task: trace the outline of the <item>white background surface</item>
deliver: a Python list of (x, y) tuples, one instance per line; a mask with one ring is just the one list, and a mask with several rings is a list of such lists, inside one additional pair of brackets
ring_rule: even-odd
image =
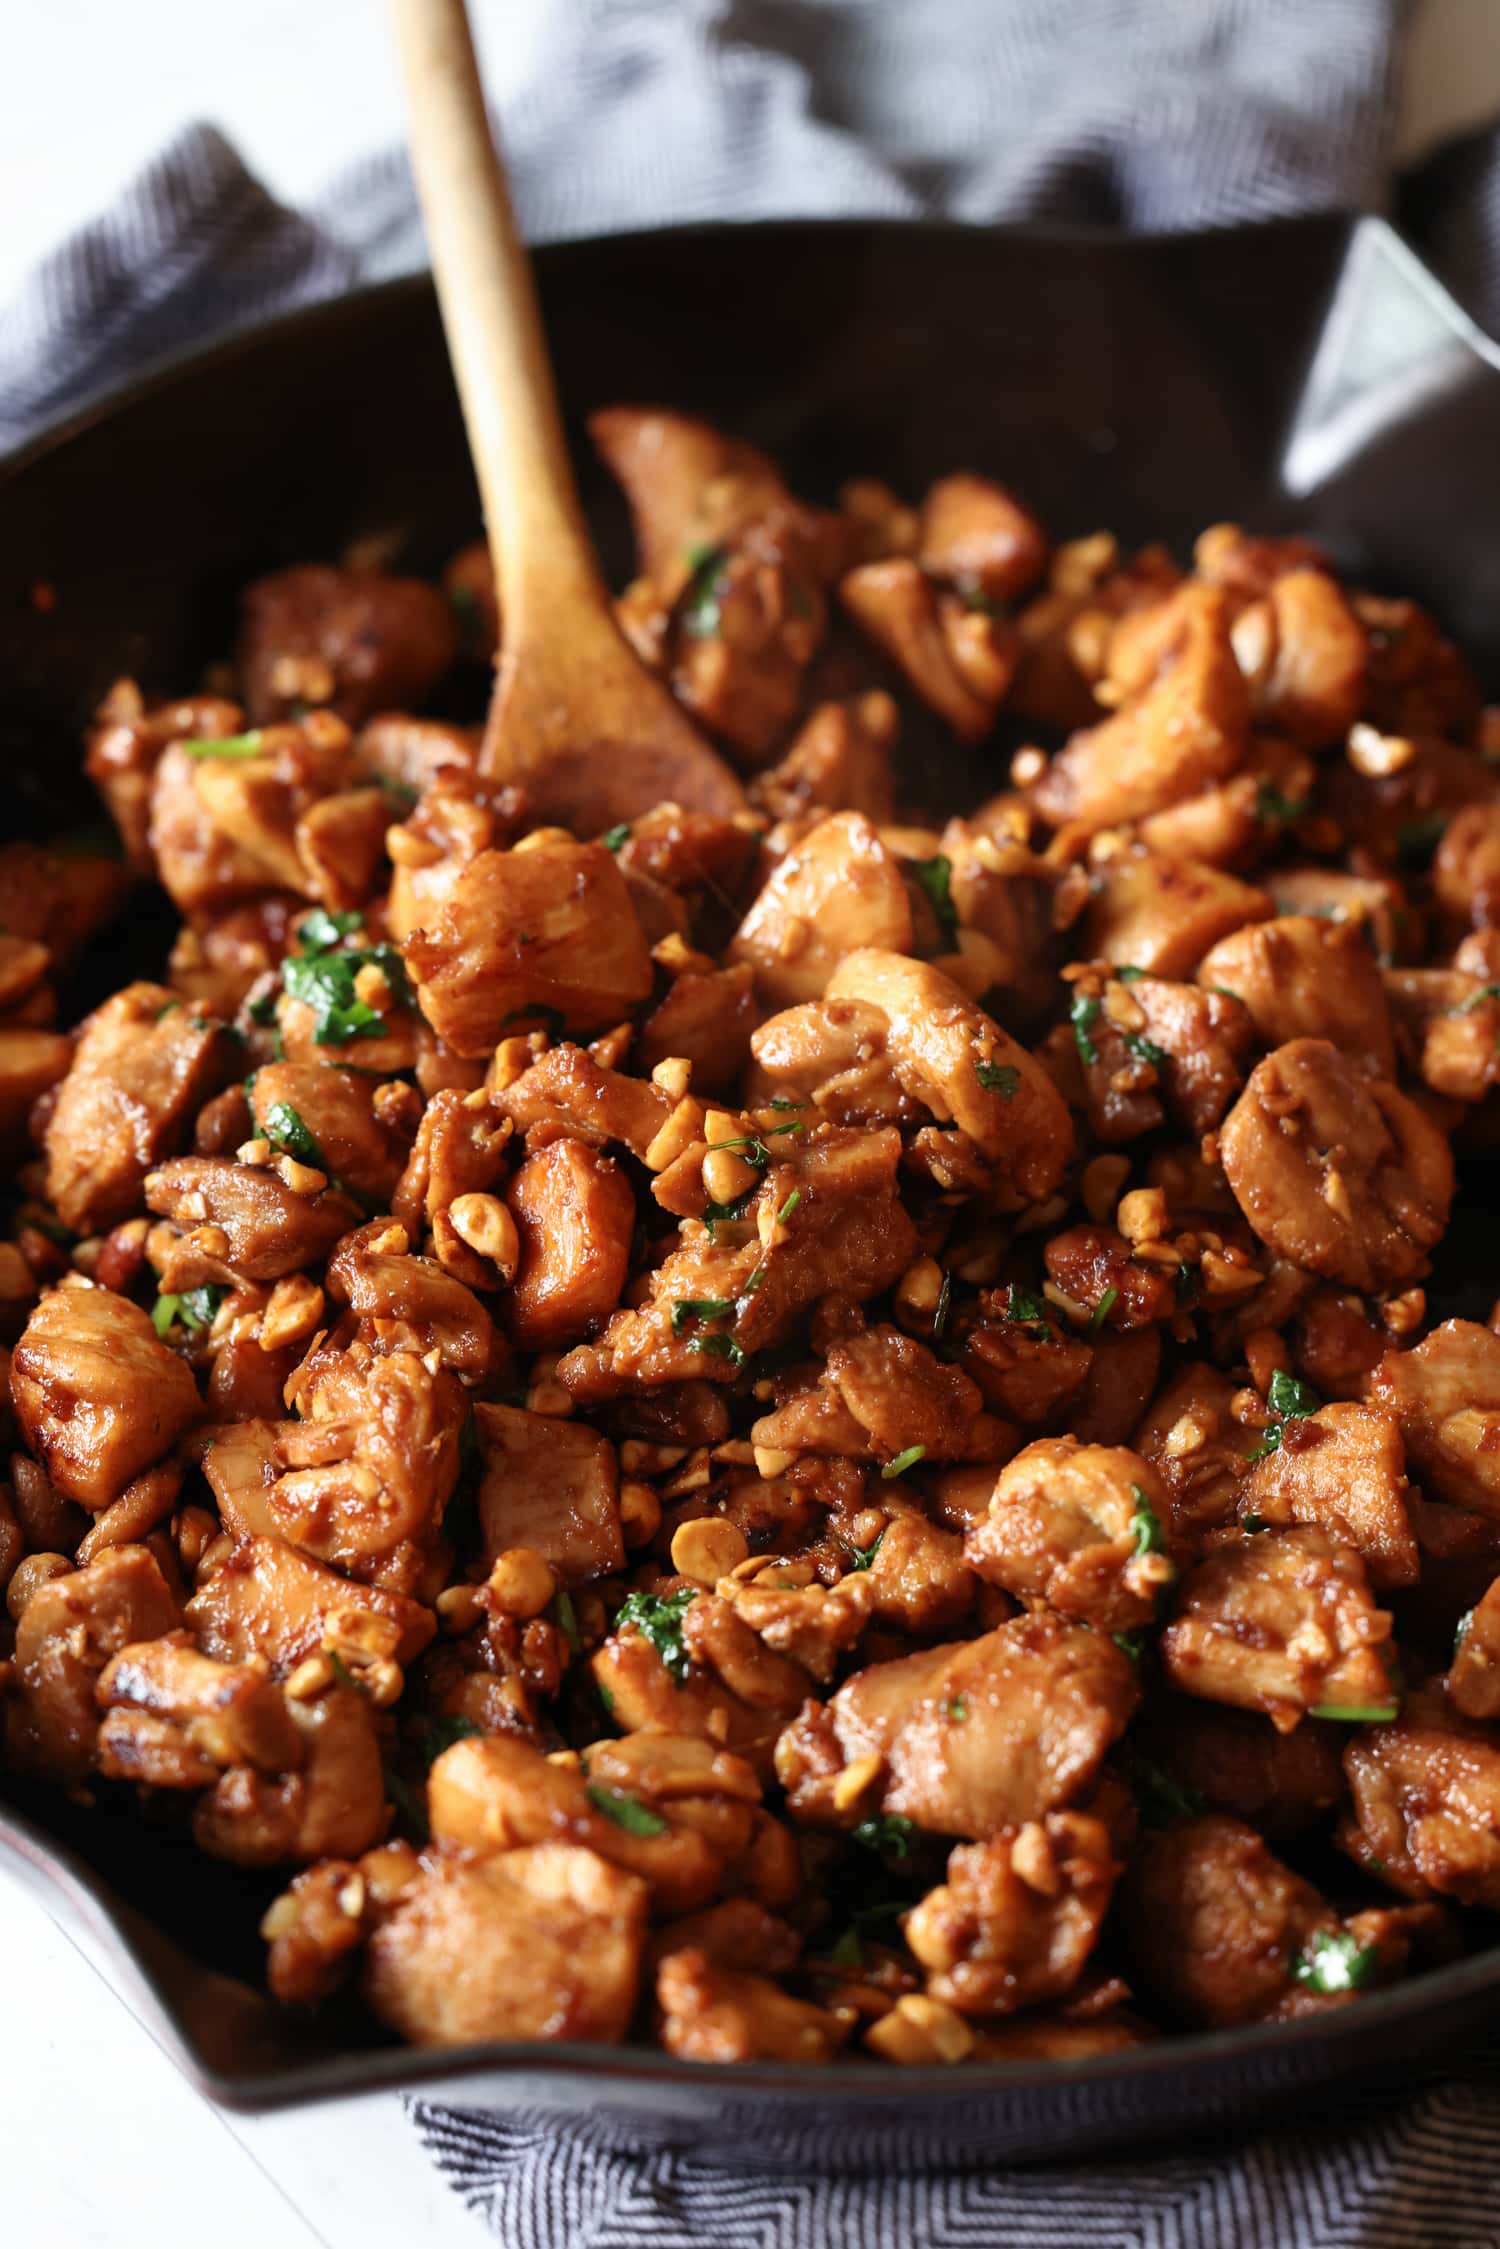
[[(393, 2099), (326, 2107), (284, 2119), (227, 2119), (200, 2101), (34, 1901), (0, 1873), (0, 2212), (4, 2249), (166, 2249), (189, 2241), (209, 2249), (463, 2249), (478, 2249), (485, 2235), (431, 2168)], [(295, 203), (351, 159), (400, 134), (399, 98), (381, 0), (19, 0), (6, 11), (4, 61), (0, 68), (0, 299), (61, 235), (105, 206), (123, 183), (181, 124), (200, 118), (220, 123), (275, 194)], [(1500, 0), (1423, 0), (1407, 57), (1401, 140), (1407, 154), (1500, 108)], [(504, 92), (532, 68), (548, 7), (569, 0), (471, 0), (492, 87)]]

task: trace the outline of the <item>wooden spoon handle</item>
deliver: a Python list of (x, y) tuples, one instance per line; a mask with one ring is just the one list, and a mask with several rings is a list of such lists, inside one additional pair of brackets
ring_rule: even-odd
[(391, 0), (409, 94), (411, 154), (423, 208), (437, 288), (476, 473), (507, 632), (549, 601), (605, 603), (568, 457), (530, 263), (519, 233), (491, 132), (464, 0)]

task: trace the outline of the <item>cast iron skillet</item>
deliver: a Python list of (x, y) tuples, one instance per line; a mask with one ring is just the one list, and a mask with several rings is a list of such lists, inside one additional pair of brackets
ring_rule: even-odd
[[(1215, 518), (1308, 529), (1371, 581), (1424, 597), (1500, 681), (1500, 357), (1382, 224), (1325, 219), (1165, 240), (858, 223), (704, 228), (552, 247), (538, 265), (569, 420), (608, 400), (654, 398), (705, 411), (770, 448), (811, 496), (853, 473), (878, 473), (911, 495), (940, 470), (972, 466), (1008, 481), (1063, 535), (1100, 527), (1179, 545)], [(856, 2060), (835, 2069), (697, 2067), (654, 2052), (498, 2045), (435, 2055), (386, 2044), (351, 2004), (303, 2021), (264, 1999), (255, 1922), (268, 1888), (104, 1798), (91, 1810), (0, 1775), (0, 1845), (202, 2088), (237, 2108), (266, 2108), (387, 2087), (483, 2106), (613, 2107), (730, 2160), (848, 2166), (1073, 2155), (1242, 2122), (1311, 2089), (1445, 2052), (1493, 2016), (1500, 1949), (1309, 2021), (1178, 2039), (1090, 2062), (902, 2070)], [(477, 510), (430, 288), (416, 280), (365, 293), (275, 325), (156, 378), (41, 442), (0, 473), (0, 820), (41, 830), (93, 808), (79, 771), (79, 732), (103, 687), (124, 670), (159, 692), (185, 689), (229, 642), (236, 589), (256, 570), (337, 551), (352, 534), (396, 526), (409, 533), (402, 560), (429, 569), (476, 527)], [(624, 570), (620, 510), (581, 446), (588, 498), (610, 563)], [(170, 922), (144, 903), (110, 963), (164, 944)], [(1496, 1290), (1471, 1228), (1455, 1223), (1480, 1317)], [(981, 795), (999, 776), (970, 766), (965, 793)], [(57, 590), (50, 612), (29, 599), (37, 580)]]

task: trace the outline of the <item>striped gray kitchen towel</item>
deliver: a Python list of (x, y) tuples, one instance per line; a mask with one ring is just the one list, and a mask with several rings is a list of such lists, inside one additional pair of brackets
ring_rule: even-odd
[[(973, 221), (1022, 217), (1165, 229), (1340, 207), (1391, 211), (1472, 310), (1500, 333), (1500, 136), (1487, 132), (1444, 152), (1404, 182), (1389, 169), (1401, 0), (557, 0), (544, 67), (502, 119), (524, 222), (534, 240), (717, 216), (950, 214)], [(1494, 2057), (1473, 2057), (1442, 2079), (1425, 2077), (1397, 2097), (1343, 2099), (1297, 2127), (1159, 2159), (935, 2176), (726, 2169), (616, 2119), (478, 2114), (413, 2103), (413, 2124), (459, 2194), (514, 2249), (917, 2249), (1046, 2243), (1049, 2249), (1429, 2249), (1500, 2241), (1500, 2102)], [(423, 249), (406, 163), (399, 151), (370, 157), (303, 212), (278, 205), (210, 125), (187, 130), (104, 216), (55, 254), (0, 319), (0, 450), (147, 366), (290, 307), (422, 264)]]

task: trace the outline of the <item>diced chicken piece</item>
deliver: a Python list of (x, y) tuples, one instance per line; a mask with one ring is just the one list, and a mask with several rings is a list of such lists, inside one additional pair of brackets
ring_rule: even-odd
[(108, 1506), (144, 1470), (163, 1458), (201, 1411), (192, 1372), (157, 1336), (147, 1315), (129, 1299), (105, 1288), (69, 1287), (52, 1290), (39, 1301), (11, 1358), (11, 1398), (22, 1436), (58, 1491), (96, 1512)]
[(1450, 1148), (1438, 1127), (1388, 1080), (1367, 1078), (1327, 1040), (1297, 1039), (1279, 1048), (1259, 1064), (1219, 1135), (1223, 1167), (1242, 1210), (1260, 1240), (1286, 1261), (1364, 1291), (1380, 1291), (1418, 1278), (1445, 1226), (1455, 1183)]
[(269, 726), (233, 740), (221, 755), (213, 746), (177, 743), (167, 748), (154, 769), (148, 841), (158, 876), (181, 912), (196, 918), (285, 892), (316, 898), (328, 884), (322, 851), (304, 851), (304, 821), (319, 807), (352, 789), (362, 797), (362, 839), (356, 853), (361, 888), (370, 888), (383, 851), (383, 823), (390, 815), (377, 789), (359, 790), (348, 727), (331, 713), (314, 711), (298, 723)]
[(1386, 1078), (1394, 1076), (1394, 1043), (1390, 1012), (1378, 964), (1360, 924), (1293, 915), (1244, 927), (1215, 946), (1199, 964), (1199, 984), (1234, 994), (1248, 1009), (1261, 1045), (1272, 1048), (1304, 1038), (1324, 1039)]
[(1248, 923), (1266, 920), (1274, 911), (1268, 895), (1215, 868), (1138, 849), (1124, 851), (1108, 859), (1096, 872), (1092, 900), (1083, 925), (1085, 948), (1119, 966), (1135, 966), (1154, 976), (1180, 980), (1191, 977), (1204, 956), (1220, 940)]
[(0, 929), (11, 937), (45, 946), (56, 974), (67, 970), (96, 931), (112, 920), (123, 904), (130, 884), (126, 868), (116, 859), (89, 852), (55, 851), (32, 841), (14, 840), (0, 846)]
[(1481, 693), (1467, 659), (1438, 629), (1432, 617), (1412, 601), (1363, 593), (1354, 596), (1354, 608), (1368, 635), (1367, 715), (1378, 728), (1406, 735), (1443, 734), (1466, 739), (1479, 715)]
[(567, 1134), (598, 1148), (618, 1142), (641, 1160), (676, 1106), (672, 1098), (648, 1080), (603, 1066), (585, 1048), (568, 1043), (551, 1046), (505, 1088), (490, 1094), (493, 1106), (535, 1145)]
[(928, 1893), (903, 1923), (906, 1943), (926, 1971), (928, 1994), (966, 2014), (1001, 2015), (1065, 1998), (1076, 1986), (1100, 1933), (1118, 1872), (1106, 1823), (1087, 1814), (1063, 1812), (984, 1841), (958, 1847), (950, 1854), (946, 1883)]
[(1496, 1579), (1478, 1602), (1460, 1621), (1446, 1684), (1453, 1706), (1467, 1718), (1486, 1721), (1500, 1716), (1500, 1578)]
[(1289, 1733), (1280, 1732), (1262, 1715), (1171, 1694), (1154, 1699), (1130, 1739), (1180, 1787), (1188, 1801), (1200, 1797), (1208, 1808), (1233, 1815), (1269, 1834), (1293, 1832), (1320, 1824), (1344, 1796), (1342, 1757), (1348, 1730), (1339, 1724), (1308, 1720)]
[(374, 1706), (357, 1687), (336, 1685), (309, 1702), (285, 1702), (300, 1741), (298, 1767), (278, 1775), (263, 1774), (247, 1763), (232, 1767), (194, 1804), (193, 1833), (200, 1850), (242, 1866), (259, 1867), (311, 1862), (327, 1856), (354, 1857), (383, 1838), (389, 1817)]
[(748, 1059), (750, 1037), (761, 1017), (751, 964), (747, 962), (706, 973), (688, 971), (676, 977), (662, 1000), (641, 1025), (637, 1056), (639, 1068), (649, 1071), (670, 1057), (682, 1057), (690, 1063), (692, 1082), (697, 1091), (722, 1091), (736, 1084)]
[(1150, 617), (1153, 640), (1151, 672), (1134, 682), (1134, 698), (1100, 724), (1074, 736), (1052, 762), (1033, 792), (1036, 808), (1051, 824), (1078, 823), (1095, 827), (1124, 823), (1183, 800), (1234, 772), (1248, 747), (1249, 699), (1230, 638), (1228, 605), (1222, 595), (1210, 589), (1188, 585)]
[(782, 512), (747, 527), (733, 546), (712, 546), (694, 568), (674, 609), (670, 677), (673, 693), (706, 731), (724, 742), (739, 763), (753, 767), (767, 762), (784, 740), (801, 704), (804, 675), (827, 630), (827, 612), (816, 545), (811, 551), (793, 515)]
[(149, 807), (154, 770), (167, 746), (182, 739), (212, 740), (239, 735), (245, 723), (241, 706), (222, 697), (202, 696), (147, 707), (138, 687), (129, 678), (116, 681), (95, 715), (95, 725), (88, 731), (85, 768), (103, 797), (118, 830), (131, 865), (142, 873), (151, 871), (148, 841)]
[(717, 1594), (769, 1649), (790, 1658), (811, 1678), (826, 1686), (832, 1680), (840, 1658), (857, 1644), (874, 1611), (877, 1595), (870, 1572), (854, 1570), (833, 1585), (782, 1585), (774, 1568), (749, 1581), (721, 1579)]
[(820, 996), (844, 958), (860, 946), (875, 945), (903, 954), (914, 944), (913, 910), (902, 861), (881, 839), (871, 822), (861, 813), (844, 811), (819, 822), (776, 866), (739, 927), (727, 958), (753, 967), (758, 995), (766, 1006), (785, 1007)]
[(1343, 1401), (1283, 1422), (1278, 1447), (1254, 1465), (1240, 1488), (1241, 1520), (1281, 1526), (1294, 1522), (1320, 1525), (1331, 1537), (1355, 1547), (1363, 1557), (1371, 1584), (1380, 1590), (1414, 1584), (1419, 1576), (1419, 1553), (1408, 1513), (1404, 1446), (1395, 1414), (1389, 1408)]
[(225, 1523), (240, 1538), (280, 1536), (316, 1559), (405, 1593), (422, 1580), (426, 1550), (437, 1533), (459, 1472), (459, 1434), (465, 1412), (464, 1392), (446, 1369), (434, 1373), (408, 1351), (371, 1359), (368, 1353), (326, 1351), (307, 1372), (296, 1395), (304, 1419), (274, 1423), (249, 1421), (225, 1426), (203, 1462)]
[(1363, 928), (1379, 962), (1408, 957), (1415, 923), (1400, 883), (1392, 878), (1350, 875), (1335, 869), (1312, 866), (1267, 869), (1265, 884), (1279, 916), (1305, 916), (1358, 925)]
[(486, 1562), (492, 1564), (507, 1548), (524, 1547), (541, 1554), (566, 1585), (578, 1585), (621, 1568), (625, 1557), (620, 1519), (618, 1462), (613, 1444), (582, 1424), (531, 1413), (509, 1406), (480, 1403), (473, 1412), (484, 1464), (477, 1502)]
[(1226, 2027), (1258, 2020), (1281, 2011), (1298, 1991), (1293, 1968), (1311, 1937), (1337, 1932), (1337, 1918), (1316, 1889), (1277, 1860), (1257, 1833), (1239, 1820), (1213, 1814), (1178, 1823), (1149, 1839), (1129, 1867), (1123, 1887), (1132, 1977), (1153, 2002), (1186, 2028)]
[(408, 1158), (408, 1143), (375, 1113), (373, 1078), (359, 1071), (306, 1063), (271, 1062), (256, 1070), (249, 1089), (254, 1125), (261, 1133), (277, 1122), (274, 1112), (288, 1109), (299, 1116), (321, 1155), (329, 1178), (383, 1208), (390, 1203)]
[(1160, 1651), (1168, 1676), (1182, 1692), (1265, 1713), (1280, 1730), (1292, 1730), (1306, 1713), (1325, 1710), (1394, 1711), (1398, 1697), (1385, 1658), (1392, 1620), (1373, 1603), (1366, 1569), (1357, 1552), (1314, 1526), (1261, 1532), (1213, 1551), (1184, 1581), (1175, 1620), (1161, 1636)]
[(1092, 1131), (1106, 1145), (1122, 1144), (1162, 1125), (1167, 1110), (1198, 1137), (1215, 1127), (1242, 1085), (1253, 1033), (1247, 1014), (1233, 996), (1201, 992), (1191, 985), (1146, 976), (1122, 982), (1092, 970), (1072, 984), (1074, 1012), (1093, 1003), (1091, 1019), (1074, 1042), (1079, 1051)]
[(874, 1620), (921, 1637), (953, 1631), (971, 1609), (978, 1586), (975, 1574), (965, 1559), (962, 1539), (957, 1531), (940, 1527), (915, 1509), (890, 1512), (867, 1573), (874, 1601)]
[(630, 508), (643, 573), (663, 585), (685, 576), (692, 553), (734, 540), (760, 518), (792, 509), (810, 524), (824, 522), (833, 533), (836, 519), (821, 517), (819, 511), (798, 509), (775, 462), (751, 443), (722, 433), (707, 422), (665, 408), (620, 406), (599, 410), (589, 418), (589, 432), (604, 461), (623, 488)]
[(403, 1172), (391, 1198), (391, 1212), (413, 1241), (461, 1196), (493, 1191), (502, 1175), (512, 1126), (494, 1105), (493, 1096), (480, 1104), (455, 1087), (436, 1090), (427, 1102)]
[(1357, 1862), (1399, 1891), (1418, 1898), (1437, 1893), (1492, 1912), (1500, 1908), (1500, 1753), (1489, 1731), (1463, 1718), (1436, 1686), (1412, 1697), (1396, 1723), (1358, 1730), (1344, 1752), (1344, 1768), (1353, 1800), (1353, 1814), (1341, 1824), (1336, 1840)]
[(342, 1235), (358, 1221), (359, 1211), (350, 1198), (330, 1186), (301, 1194), (286, 1183), (275, 1169), (210, 1157), (189, 1156), (172, 1159), (145, 1178), (146, 1207), (171, 1221), (203, 1264), (193, 1280), (273, 1281), (323, 1260)]
[(1500, 1080), (1500, 999), (1488, 975), (1482, 981), (1456, 969), (1398, 969), (1386, 971), (1385, 984), (1396, 1020), (1410, 1052), (1419, 1054), (1421, 1078), (1435, 1092), (1451, 1100), (1480, 1103)]
[(1466, 1320), (1447, 1320), (1412, 1350), (1388, 1352), (1370, 1382), (1370, 1399), (1396, 1413), (1410, 1464), (1427, 1492), (1492, 1518), (1500, 1518), (1500, 1338), (1491, 1329)]
[(787, 1994), (765, 1976), (748, 1973), (716, 1962), (700, 1947), (671, 1951), (658, 1965), (656, 1991), (661, 2013), (661, 2041), (668, 2051), (685, 2059), (711, 2062), (782, 2061), (806, 2063), (830, 2060), (847, 2036), (853, 2019)]
[(431, 1611), (397, 1592), (356, 1584), (277, 1537), (253, 1536), (239, 1543), (186, 1604), (183, 1617), (204, 1653), (225, 1664), (244, 1664), (255, 1658), (267, 1663), (272, 1677), (283, 1680), (307, 1657), (327, 1647), (364, 1646), (372, 1626), (393, 1632), (392, 1660), (408, 1668), (432, 1640), (437, 1625)]
[[(393, 807), (422, 794), (446, 768), (471, 769), (476, 761), (481, 729), (443, 721), (414, 717), (399, 711), (386, 711), (359, 728), (354, 750), (360, 766), (382, 784)], [(491, 585), (494, 581), (486, 550), (481, 548)]]
[[(809, 1448), (888, 1462), (913, 1450), (933, 1459), (983, 1457), (1006, 1437), (983, 1412), (980, 1390), (960, 1368), (942, 1363), (928, 1347), (886, 1323), (831, 1343), (814, 1399), (836, 1410), (827, 1419), (826, 1434)], [(801, 1414), (798, 1399), (754, 1425), (753, 1442), (771, 1449), (799, 1450), (798, 1426), (816, 1430), (818, 1419)]]
[(285, 718), (306, 705), (328, 706), (353, 725), (379, 711), (419, 706), (458, 654), (458, 630), (452, 607), (440, 592), (421, 581), (372, 570), (342, 570), (306, 563), (254, 581), (244, 592), (238, 658), (247, 710), (256, 725)]
[[(272, 1995), (285, 2006), (306, 2005), (330, 1996), (341, 1985), (373, 1921), (370, 1893), (359, 1862), (325, 1858), (297, 1875), (266, 1912), (260, 1926), (268, 1945), (266, 1976)], [(416, 1878), (415, 1853), (411, 1854), (411, 1878)], [(404, 1854), (410, 1846), (393, 1846)]]
[(32, 1105), (40, 1096), (65, 1078), (74, 1059), (74, 1044), (67, 1036), (41, 1028), (0, 1028), (0, 1145), (14, 1149), (24, 1134)]
[(726, 1861), (747, 1845), (760, 1799), (760, 1784), (745, 1760), (700, 1738), (640, 1737), (638, 1748), (600, 1743), (590, 1753), (586, 1767), (554, 1762), (523, 1741), (498, 1734), (459, 1740), (437, 1757), (428, 1776), (428, 1803), (433, 1834), (439, 1844), (471, 1851), (504, 1850), (556, 1840), (580, 1844), (647, 1883), (660, 1913), (687, 1912), (704, 1905), (718, 1889)]
[(435, 1349), (446, 1367), (468, 1383), (480, 1383), (492, 1369), (497, 1343), (489, 1313), (470, 1288), (432, 1259), (408, 1255), (391, 1242), (388, 1222), (377, 1220), (344, 1236), (329, 1261), (326, 1277), (327, 1294), (334, 1302), (347, 1304), (361, 1322), (361, 1333), (381, 1355), (400, 1350), (426, 1359)]
[(1330, 761), (1321, 792), (1322, 807), (1342, 831), (1344, 844), (1363, 865), (1419, 871), (1428, 865), (1445, 830), (1465, 807), (1494, 803), (1497, 793), (1495, 772), (1469, 748), (1431, 736), (1407, 743), (1409, 750), (1386, 771), (1369, 774), (1354, 761)]
[(1440, 905), (1459, 924), (1486, 930), (1500, 924), (1500, 804), (1484, 803), (1465, 806), (1447, 823), (1434, 857), (1432, 873), (1434, 893)]
[(963, 1367), (976, 1380), (990, 1409), (1026, 1426), (1041, 1426), (1065, 1410), (1081, 1390), (1090, 1368), (1090, 1344), (1064, 1331), (1061, 1314), (1046, 1306), (1048, 1317), (1018, 1318), (1008, 1288), (983, 1292), (979, 1299), (979, 1318), (965, 1330), (959, 1355)]
[(818, 706), (811, 714), (780, 761), (760, 774), (751, 787), (752, 800), (778, 820), (796, 819), (815, 808), (858, 812), (877, 825), (891, 820), (894, 813), (893, 757), (899, 722), (894, 700), (881, 689)]
[(425, 1861), (418, 1878), (370, 1939), (364, 1970), (364, 1992), (378, 2019), (417, 2045), (456, 2045), (483, 2040), (560, 2039), (613, 2043), (623, 2039), (634, 2011), (647, 1900), (647, 1886), (587, 1850), (562, 1841), (472, 1860), (443, 1858)]
[(650, 1641), (634, 1628), (615, 1631), (589, 1660), (592, 1677), (608, 1701), (613, 1719), (630, 1740), (645, 1736), (693, 1736), (728, 1748), (748, 1761), (760, 1777), (769, 1777), (775, 1740), (786, 1720), (801, 1707), (811, 1682), (802, 1667), (768, 1649), (726, 1602), (702, 1593), (690, 1601), (681, 1619), (682, 1659), (669, 1668)]
[(197, 1110), (236, 1073), (239, 1057), (222, 1025), (194, 1015), (169, 988), (153, 983), (134, 983), (113, 995), (87, 1022), (53, 1108), (47, 1131), (48, 1197), (66, 1224), (79, 1232), (100, 1232), (136, 1213), (143, 1180), (152, 1167), (185, 1145)]
[[(205, 1779), (216, 1780), (218, 1771), (242, 1764), (272, 1775), (298, 1769), (304, 1761), (304, 1743), (280, 1691), (257, 1668), (227, 1664), (198, 1652), (188, 1631), (175, 1631), (149, 1641), (126, 1646), (108, 1662), (95, 1685), (96, 1703), (106, 1715), (99, 1741), (100, 1768), (107, 1776), (163, 1784), (152, 1764), (155, 1739), (151, 1727), (165, 1727), (209, 1765)], [(138, 1717), (149, 1722), (140, 1737), (133, 1730)]]
[(1360, 714), (1365, 686), (1367, 635), (1340, 588), (1325, 570), (1304, 566), (1284, 571), (1275, 578), (1265, 595), (1243, 610), (1233, 626), (1233, 646), (1249, 681), (1256, 718), (1315, 751), (1341, 741)]
[(972, 589), (995, 601), (1012, 602), (1030, 589), (1046, 566), (1049, 543), (1038, 519), (1001, 485), (967, 472), (940, 479), (928, 489), (920, 508), (917, 557), (924, 570), (965, 590)]
[(1315, 1291), (1298, 1310), (1289, 1335), (1296, 1370), (1318, 1392), (1341, 1400), (1364, 1396), (1369, 1377), (1388, 1349), (1390, 1339), (1384, 1328), (1371, 1321), (1359, 1296), (1327, 1287)]
[(1083, 1387), (1068, 1418), (1072, 1432), (1084, 1443), (1114, 1446), (1128, 1441), (1157, 1388), (1163, 1352), (1161, 1328), (1154, 1326), (1119, 1331), (1105, 1325), (1092, 1344), (1090, 1361)]
[(505, 1199), (517, 1226), (521, 1254), (513, 1285), (503, 1294), (503, 1316), (514, 1339), (526, 1349), (539, 1350), (573, 1344), (603, 1324), (618, 1304), (627, 1278), (636, 1204), (630, 1183), (612, 1160), (574, 1138), (562, 1138), (531, 1151), (510, 1182)]
[(839, 597), (854, 622), (896, 664), (918, 696), (965, 742), (980, 742), (989, 731), (1015, 676), (1019, 648), (1008, 622), (982, 608), (971, 608), (962, 596), (943, 591), (914, 559), (894, 557), (860, 565), (840, 581)]
[(1178, 1301), (1178, 1267), (1132, 1258), (1130, 1244), (1112, 1228), (1079, 1225), (1050, 1238), (1043, 1253), (1048, 1277), (1070, 1303), (1094, 1313), (1104, 1304), (1100, 1325), (1126, 1331), (1172, 1317)]
[(176, 1603), (154, 1555), (141, 1545), (109, 1547), (83, 1568), (44, 1583), (29, 1598), (17, 1624), (14, 1653), (16, 1693), (4, 1706), (9, 1754), (23, 1769), (68, 1785), (82, 1784), (91, 1769), (98, 1726), (94, 1689), (98, 1675), (121, 1648), (176, 1630), (180, 1620)]
[(1161, 1547), (1168, 1502), (1156, 1472), (1136, 1452), (1079, 1443), (1071, 1436), (1031, 1443), (1000, 1472), (987, 1517), (966, 1536), (965, 1556), (981, 1575), (1032, 1606), (1043, 1606), (1107, 1632), (1125, 1631), (1151, 1621), (1161, 1589), (1176, 1573)]
[[(1041, 1615), (1020, 1617), (974, 1640), (929, 1649), (860, 1671), (825, 1705), (809, 1704), (777, 1743), (776, 1767), (796, 1818), (817, 1825), (852, 1826), (869, 1813), (906, 1819), (930, 1833), (979, 1838), (1041, 1819), (1087, 1794), (1110, 1745), (1124, 1729), (1140, 1695), (1133, 1665), (1107, 1636)], [(833, 1795), (841, 1774), (856, 1766), (869, 1774), (868, 1790), (840, 1812)]]
[(1044, 1069), (939, 969), (891, 951), (866, 947), (848, 955), (828, 983), (828, 999), (851, 1001), (882, 1013), (886, 1022), (885, 1051), (900, 1088), (941, 1122), (954, 1122), (1001, 1179), (1028, 1201), (1042, 1201), (1056, 1186), (1072, 1154), (1072, 1129), (1066, 1108)]
[(653, 982), (649, 953), (620, 868), (604, 845), (549, 841), (521, 851), (483, 851), (464, 868), (447, 899), (426, 924), (408, 937), (404, 949), (424, 1016), (457, 1055), (487, 1056), (512, 1022), (539, 1022), (558, 1014), (570, 1034), (595, 1029), (629, 1014), (649, 996)]

